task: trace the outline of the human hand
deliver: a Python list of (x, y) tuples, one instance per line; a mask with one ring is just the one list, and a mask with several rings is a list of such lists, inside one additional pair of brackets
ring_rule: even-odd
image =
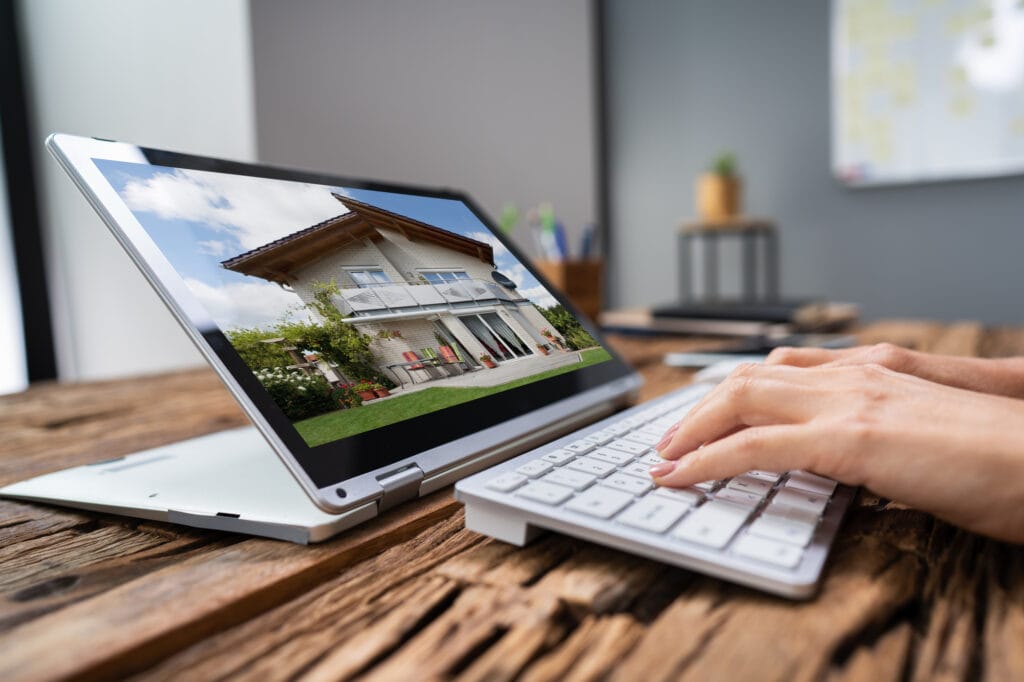
[(838, 350), (784, 347), (773, 350), (764, 362), (770, 365), (787, 365), (799, 367), (832, 366), (850, 366), (876, 364), (897, 372), (913, 375), (933, 382), (974, 391), (1014, 397), (1024, 397), (1024, 358), (989, 359), (931, 354), (908, 349), (889, 343), (870, 345)]
[(878, 494), (914, 507), (971, 530), (1006, 540), (1024, 543), (1024, 402), (946, 386), (870, 364), (850, 366), (827, 365), (811, 368), (744, 364), (700, 401), (656, 449), (667, 461), (652, 467), (651, 474), (659, 485), (678, 487), (734, 476), (753, 469), (781, 471), (803, 469), (852, 485), (863, 485)]

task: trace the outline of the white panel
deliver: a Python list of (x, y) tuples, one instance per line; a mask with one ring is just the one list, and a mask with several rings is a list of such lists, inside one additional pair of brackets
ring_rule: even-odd
[(209, 155), (252, 160), (255, 153), (255, 127), (252, 101), (251, 50), (248, 4), (243, 0), (151, 0), (143, 3), (130, 0), (35, 0), (21, 2), (29, 88), (34, 106), (43, 218), (49, 265), (60, 378), (64, 380), (92, 379), (158, 371), (202, 363), (198, 354), (68, 178), (42, 150), (44, 135), (55, 131), (103, 137)]
[[(16, 274), (7, 198), (7, 189), (4, 165), (0, 162), (0, 394), (15, 392), (24, 389), (27, 384), (27, 373), (24, 342), (22, 330), (21, 309)], [(3, 158), (2, 140), (0, 140), (0, 158)]]

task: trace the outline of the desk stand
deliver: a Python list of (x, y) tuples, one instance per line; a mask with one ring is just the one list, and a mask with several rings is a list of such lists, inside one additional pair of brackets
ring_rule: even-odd
[[(722, 222), (689, 222), (681, 225), (678, 239), (679, 249), (679, 292), (681, 302), (694, 302), (692, 280), (693, 242), (698, 241), (703, 250), (704, 300), (713, 301), (719, 297), (719, 241), (726, 237), (735, 237), (740, 240), (742, 252), (742, 297), (745, 302), (778, 300), (778, 239), (774, 223), (765, 219), (739, 218)], [(759, 292), (758, 282), (761, 269), (764, 273), (764, 290)], [(758, 258), (758, 241), (762, 241), (761, 258)]]

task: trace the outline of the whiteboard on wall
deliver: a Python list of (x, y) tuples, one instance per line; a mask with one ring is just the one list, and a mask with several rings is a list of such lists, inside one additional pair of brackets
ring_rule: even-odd
[(1024, 173), (1024, 0), (832, 0), (832, 167), (837, 178), (851, 186), (1005, 175)]

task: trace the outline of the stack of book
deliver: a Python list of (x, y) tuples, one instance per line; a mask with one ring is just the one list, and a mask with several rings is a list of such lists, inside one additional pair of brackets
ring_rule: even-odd
[(856, 322), (859, 316), (857, 304), (807, 300), (787, 300), (747, 302), (722, 300), (714, 302), (697, 302), (665, 305), (652, 308), (639, 308), (605, 311), (600, 314), (598, 320), (603, 330), (611, 332), (637, 334), (683, 334), (737, 336), (774, 336), (802, 332), (824, 332), (841, 331)]

